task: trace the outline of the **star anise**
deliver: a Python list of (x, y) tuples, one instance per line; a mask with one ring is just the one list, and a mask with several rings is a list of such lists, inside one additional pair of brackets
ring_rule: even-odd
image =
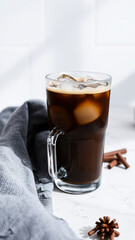
[(119, 227), (118, 223), (116, 223), (116, 219), (114, 219), (111, 221), (110, 222), (110, 217), (106, 216), (102, 217), (104, 218), (99, 218), (99, 221), (96, 222), (96, 227), (90, 231), (88, 233), (89, 236), (91, 236), (95, 233), (97, 232), (97, 233), (101, 240), (107, 239), (114, 240), (114, 237), (118, 237), (120, 234), (119, 232), (114, 229), (118, 229)]

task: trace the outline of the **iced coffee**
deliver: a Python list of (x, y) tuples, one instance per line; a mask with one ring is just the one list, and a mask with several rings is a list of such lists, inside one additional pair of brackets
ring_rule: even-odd
[(59, 175), (63, 169), (67, 174), (61, 176), (61, 181), (72, 185), (86, 185), (97, 181), (98, 182), (101, 175), (102, 157), (103, 156), (105, 132), (107, 126), (110, 92), (110, 82), (105, 79), (101, 80), (90, 75), (84, 76), (75, 76), (66, 74), (62, 74), (56, 79), (48, 81), (47, 90), (47, 100), (50, 130), (54, 129), (59, 129), (63, 133), (57, 138), (56, 151), (56, 156), (57, 166), (56, 173)]

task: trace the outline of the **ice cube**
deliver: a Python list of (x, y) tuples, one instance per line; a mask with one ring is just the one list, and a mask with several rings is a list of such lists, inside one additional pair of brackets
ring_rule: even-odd
[(53, 81), (48, 84), (50, 86), (48, 87), (52, 87), (56, 88), (58, 85), (59, 84)]
[(82, 77), (77, 77), (76, 80), (78, 82), (84, 82), (84, 78)]
[(50, 108), (49, 112), (51, 121), (52, 121), (53, 125), (54, 125), (62, 130), (67, 131), (71, 129), (73, 124), (72, 118), (66, 109), (63, 107), (55, 105), (52, 105)]
[(95, 101), (86, 100), (84, 101), (78, 105), (77, 106), (74, 110), (74, 115), (78, 123), (78, 124), (82, 125), (87, 124), (96, 120), (101, 114), (101, 106), (97, 103), (93, 102)]
[(87, 81), (92, 80), (94, 79), (90, 76), (88, 75), (85, 77), (84, 78), (85, 83)]
[(64, 74), (60, 75), (57, 79), (58, 80), (63, 79), (67, 79), (67, 78), (72, 80), (75, 81), (77, 80), (75, 78), (71, 76), (66, 74)]
[(73, 84), (70, 82), (64, 82), (60, 84), (60, 88), (67, 91), (72, 91), (73, 89)]

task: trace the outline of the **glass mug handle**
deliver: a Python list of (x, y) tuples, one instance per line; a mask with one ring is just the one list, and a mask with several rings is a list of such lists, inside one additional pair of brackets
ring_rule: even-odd
[(58, 169), (57, 171), (57, 161), (56, 148), (56, 144), (57, 140), (60, 135), (64, 135), (64, 132), (62, 130), (55, 128), (53, 128), (53, 129), (50, 133), (47, 139), (47, 146), (48, 162), (48, 170), (49, 174), (53, 179), (58, 178), (60, 179), (63, 178), (67, 177), (67, 171), (64, 167), (60, 167), (59, 171)]

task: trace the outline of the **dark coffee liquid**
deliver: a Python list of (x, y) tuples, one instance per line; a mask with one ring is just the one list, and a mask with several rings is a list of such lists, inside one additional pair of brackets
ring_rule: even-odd
[(73, 184), (85, 184), (90, 183), (98, 179), (101, 173), (102, 160), (103, 154), (105, 130), (107, 125), (109, 102), (110, 94), (110, 90), (102, 92), (89, 94), (65, 93), (57, 92), (47, 88), (47, 99), (49, 119), (50, 125), (50, 129), (56, 127), (64, 131), (66, 135), (60, 135), (57, 142), (57, 167), (58, 171), (63, 166), (67, 171), (67, 177), (62, 179), (64, 181)]

